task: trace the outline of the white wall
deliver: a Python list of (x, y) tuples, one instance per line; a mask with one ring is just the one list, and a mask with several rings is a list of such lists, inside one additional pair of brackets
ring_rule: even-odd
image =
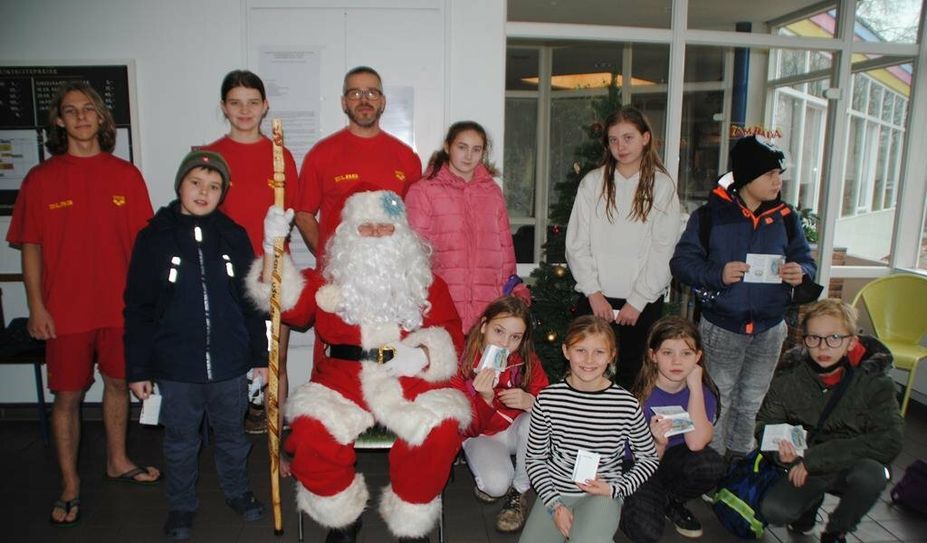
[[(341, 12), (343, 19), (355, 22), (326, 29), (324, 46), (343, 52), (343, 56), (322, 68), (323, 111), (320, 131), (325, 135), (345, 125), (337, 100), (344, 69), (366, 63), (381, 71), (387, 85), (408, 84), (415, 86), (415, 140), (423, 160), (439, 146), (448, 123), (468, 117), (482, 123), (501, 146), (504, 114), (505, 2), (494, 0), (329, 0), (199, 0), (195, 2), (176, 0), (4, 0), (0, 7), (0, 63), (52, 64), (131, 60), (135, 62), (139, 142), (138, 164), (148, 184), (153, 206), (161, 206), (173, 198), (172, 182), (180, 157), (193, 145), (214, 140), (227, 130), (218, 106), (220, 78), (231, 69), (253, 66), (258, 41), (254, 34), (269, 22), (266, 10), (278, 10), (281, 24), (302, 18), (310, 24), (321, 11)], [(34, 401), (31, 367), (0, 367), (0, 403)], [(291, 350), (289, 374), (294, 385), (303, 382), (308, 374), (310, 340)], [(27, 315), (21, 284), (3, 284), (3, 306), (7, 318)], [(313, 44), (313, 34), (291, 27), (290, 32), (277, 35), (274, 45)], [(0, 250), (0, 272), (19, 272), (19, 253), (4, 244)], [(404, 48), (416, 47), (423, 34), (438, 38), (435, 50), (413, 55), (402, 54)], [(99, 383), (88, 394), (88, 401), (100, 401)], [(0, 234), (5, 235), (9, 218), (0, 216)]]
[(891, 243), (895, 218), (895, 208), (887, 210), (865, 213), (850, 217), (838, 218), (836, 225), (834, 243), (834, 247), (847, 247), (848, 254), (882, 262), (891, 253)]

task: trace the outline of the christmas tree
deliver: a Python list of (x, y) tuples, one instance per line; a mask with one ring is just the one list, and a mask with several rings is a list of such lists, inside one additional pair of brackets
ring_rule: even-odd
[(600, 165), (605, 150), (602, 144), (605, 118), (621, 107), (620, 89), (617, 84), (618, 74), (613, 74), (605, 95), (592, 99), (590, 105), (593, 121), (583, 129), (587, 138), (575, 148), (574, 161), (564, 180), (554, 184), (555, 194), (549, 212), (549, 225), (544, 250), (544, 256), (538, 268), (532, 272), (532, 309), (536, 319), (534, 339), (536, 351), (549, 377), (553, 380), (559, 379), (565, 373), (566, 363), (561, 350), (562, 340), (569, 324), (573, 319), (579, 294), (575, 290), (575, 281), (566, 265), (565, 252), (565, 241), (566, 229), (579, 183), (587, 173)]

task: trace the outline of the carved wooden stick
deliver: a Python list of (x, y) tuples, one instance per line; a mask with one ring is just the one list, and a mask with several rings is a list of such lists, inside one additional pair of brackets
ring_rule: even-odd
[[(268, 365), (268, 384), (266, 398), (266, 412), (271, 481), (271, 494), (274, 523), (274, 534), (278, 536), (283, 534), (282, 510), (280, 497), (279, 456), (279, 440), (280, 436), (278, 395), (279, 379), (279, 351), (281, 316), (280, 305), (281, 273), (285, 238), (279, 237), (273, 240), (274, 252), (273, 268), (271, 282), (271, 338)], [(272, 119), (274, 206), (284, 209), (285, 171), (282, 119)]]

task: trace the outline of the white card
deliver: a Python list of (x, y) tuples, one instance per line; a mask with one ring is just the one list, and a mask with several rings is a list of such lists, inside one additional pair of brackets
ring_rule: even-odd
[(748, 253), (746, 256), (746, 263), (751, 267), (744, 275), (743, 281), (747, 283), (759, 283), (778, 284), (783, 281), (779, 276), (780, 267), (785, 264), (785, 258), (783, 255), (767, 254), (760, 254)]
[(162, 399), (161, 395), (152, 393), (147, 399), (142, 402), (142, 407), (139, 420), (140, 424), (147, 425), (158, 425)]
[(572, 476), (573, 481), (583, 483), (595, 479), (600, 459), (600, 454), (580, 449), (577, 453), (576, 461), (574, 465)]

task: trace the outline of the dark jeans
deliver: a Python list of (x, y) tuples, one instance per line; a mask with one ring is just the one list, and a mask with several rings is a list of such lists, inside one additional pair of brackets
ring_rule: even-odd
[(166, 472), (166, 493), (170, 510), (194, 511), (199, 507), (195, 489), (198, 476), (198, 458), (202, 440), (201, 428), (205, 414), (214, 435), (214, 456), (221, 489), (226, 497), (230, 499), (241, 496), (250, 489), (246, 464), (251, 445), (244, 432), (243, 421), (248, 404), (247, 395), (247, 378), (243, 375), (225, 381), (202, 384), (159, 380), (157, 384), (162, 396), (160, 421), (165, 428), (163, 443)]
[(889, 480), (885, 466), (875, 460), (862, 459), (849, 469), (834, 473), (808, 476), (804, 485), (796, 489), (785, 476), (769, 490), (761, 505), (762, 515), (773, 525), (785, 525), (795, 522), (807, 511), (821, 500), (826, 492), (834, 493), (841, 496), (839, 503), (829, 517), (826, 532), (849, 532), (854, 530), (861, 519), (873, 507)]
[[(618, 359), (616, 375), (613, 380), (625, 389), (630, 390), (636, 380), (642, 366), (643, 358), (646, 348), (645, 344), (647, 335), (652, 324), (661, 318), (663, 306), (663, 298), (661, 297), (655, 301), (647, 304), (642, 310), (637, 322), (634, 326), (620, 326), (616, 324), (612, 324), (618, 343)], [(587, 297), (583, 295), (577, 305), (576, 316), (593, 314)], [(613, 309), (620, 309), (626, 303), (625, 299), (606, 297)]]
[(725, 466), (722, 458), (715, 450), (708, 447), (696, 452), (690, 451), (684, 443), (666, 450), (657, 471), (630, 496), (625, 499), (620, 520), (620, 529), (633, 543), (654, 543), (662, 537), (665, 523), (664, 509), (668, 500), (683, 503), (713, 489), (723, 474)]

